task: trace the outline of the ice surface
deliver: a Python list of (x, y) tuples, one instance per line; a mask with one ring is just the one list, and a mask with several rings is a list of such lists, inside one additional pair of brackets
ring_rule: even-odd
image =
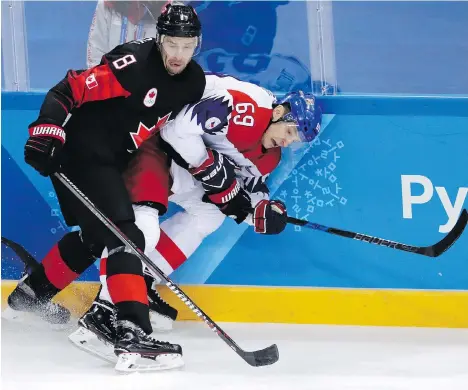
[(177, 322), (174, 331), (169, 334), (157, 334), (157, 338), (182, 344), (184, 351), (185, 368), (179, 370), (153, 373), (122, 375), (115, 373), (113, 366), (77, 349), (68, 341), (67, 336), (72, 329), (56, 331), (25, 324), (15, 324), (2, 320), (2, 389), (17, 389), (38, 390), (99, 389), (105, 390), (133, 389), (137, 390), (196, 389), (249, 389), (288, 390), (303, 389), (326, 390), (433, 390), (468, 390), (468, 329), (386, 328), (266, 324), (220, 324), (244, 350), (260, 349), (275, 343), (279, 345), (280, 361), (272, 366), (260, 367), (250, 367), (202, 323), (186, 322)]

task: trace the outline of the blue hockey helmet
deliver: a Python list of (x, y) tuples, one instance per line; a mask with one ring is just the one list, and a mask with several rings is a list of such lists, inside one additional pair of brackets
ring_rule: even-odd
[(315, 104), (315, 97), (311, 94), (305, 94), (301, 91), (287, 94), (278, 104), (286, 104), (290, 106), (290, 111), (280, 119), (280, 121), (291, 122), (295, 123), (297, 127), (299, 137), (302, 142), (311, 142), (318, 134), (320, 130), (322, 119), (322, 112), (319, 106)]

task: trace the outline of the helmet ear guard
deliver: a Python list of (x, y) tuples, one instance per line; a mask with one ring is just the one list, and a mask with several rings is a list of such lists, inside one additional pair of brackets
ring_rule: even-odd
[(296, 124), (299, 136), (302, 142), (312, 142), (318, 134), (320, 130), (322, 119), (322, 112), (320, 107), (315, 104), (315, 97), (311, 94), (305, 94), (301, 91), (296, 92), (286, 95), (278, 104), (287, 104), (291, 110), (281, 118), (280, 121), (293, 122)]

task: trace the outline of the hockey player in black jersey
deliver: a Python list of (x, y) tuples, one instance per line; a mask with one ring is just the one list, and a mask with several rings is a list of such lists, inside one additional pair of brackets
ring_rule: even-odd
[[(201, 67), (191, 59), (201, 44), (201, 25), (193, 7), (174, 3), (167, 5), (157, 21), (157, 37), (126, 43), (117, 47), (103, 57), (99, 65), (88, 70), (68, 71), (66, 77), (49, 91), (42, 105), (38, 119), (29, 126), (29, 137), (25, 146), (25, 160), (43, 176), (48, 176), (59, 170), (65, 173), (85, 194), (94, 203), (140, 248), (144, 250), (147, 239), (136, 224), (132, 200), (125, 186), (122, 173), (139, 147), (187, 104), (194, 103), (201, 98), (205, 85), (205, 77)], [(29, 275), (25, 275), (8, 298), (9, 308), (17, 312), (32, 312), (53, 323), (66, 323), (71, 315), (67, 309), (51, 302), (52, 298), (80, 275), (107, 249), (109, 253), (107, 264), (107, 281), (110, 294), (117, 307), (115, 351), (119, 358), (116, 368), (126, 369), (126, 353), (137, 353), (169, 367), (176, 365), (182, 354), (181, 346), (154, 340), (148, 336), (152, 331), (149, 315), (147, 291), (140, 259), (126, 251), (119, 240), (98, 220), (52, 175), (51, 179), (56, 192), (64, 219), (69, 226), (80, 226), (80, 231), (67, 233), (43, 260), (40, 266)], [(144, 204), (160, 215), (166, 211), (164, 206), (156, 204)]]

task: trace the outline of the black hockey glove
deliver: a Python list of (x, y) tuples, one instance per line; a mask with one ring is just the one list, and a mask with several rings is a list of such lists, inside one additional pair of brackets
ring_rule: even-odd
[(251, 210), (251, 200), (249, 194), (242, 188), (236, 179), (232, 187), (220, 194), (205, 195), (202, 201), (214, 203), (220, 210), (225, 215), (232, 218), (239, 224), (243, 222), (249, 214)]
[(267, 234), (269, 235), (281, 233), (285, 228), (287, 223), (287, 213), (285, 204), (278, 200), (261, 200), (256, 206), (253, 213), (254, 231), (261, 234)]
[(222, 213), (232, 218), (239, 224), (244, 221), (248, 215), (251, 208), (251, 202), (250, 197), (246, 191), (242, 188), (236, 178), (236, 166), (232, 160), (224, 156), (215, 150), (207, 149), (208, 157), (205, 162), (198, 167), (190, 170), (193, 176), (201, 182), (206, 194), (203, 199), (206, 202), (210, 202), (216, 205)]
[(48, 176), (59, 170), (59, 155), (65, 141), (65, 132), (63, 128), (59, 126), (51, 124), (42, 124), (29, 127), (29, 132), (30, 136), (25, 145), (24, 153), (25, 161), (35, 169), (43, 176)]

